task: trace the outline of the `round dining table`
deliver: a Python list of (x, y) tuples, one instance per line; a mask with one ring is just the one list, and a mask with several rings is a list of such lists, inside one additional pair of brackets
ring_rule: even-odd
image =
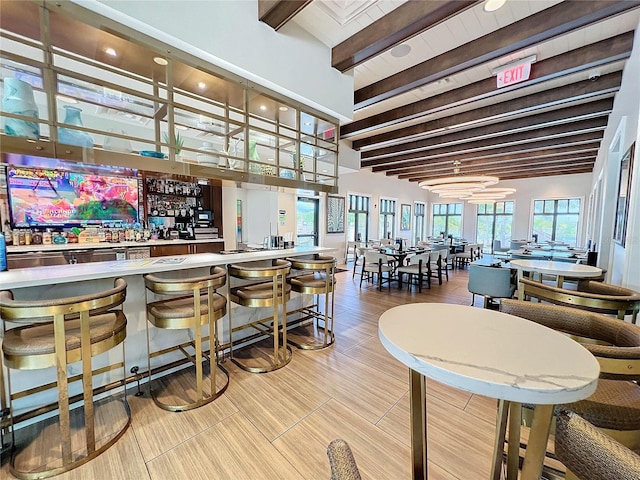
[[(565, 335), (531, 321), (496, 311), (460, 305), (435, 303), (412, 303), (392, 308), (383, 313), (379, 320), (379, 339), (390, 354), (410, 369), (410, 402), (412, 459), (413, 479), (428, 479), (427, 452), (427, 422), (426, 377), (462, 390), (498, 399), (497, 423), (491, 480), (499, 480), (502, 466), (507, 420), (509, 420), (509, 438), (520, 438), (521, 403), (536, 404), (520, 480), (538, 480), (541, 473), (555, 404), (571, 403), (588, 397), (595, 391), (599, 374), (599, 363), (585, 348)], [(508, 443), (507, 464), (507, 476), (509, 480), (518, 478), (519, 460), (519, 441)]]
[[(602, 270), (598, 267), (593, 266), (548, 260), (534, 260), (516, 259), (509, 262), (510, 268), (517, 268), (518, 276), (518, 282), (523, 276), (524, 272), (536, 273), (540, 275), (552, 275), (556, 277), (556, 286), (562, 288), (565, 277), (581, 278), (582, 279), (598, 277), (602, 275)], [(518, 288), (518, 299), (524, 300), (524, 292), (522, 288)]]

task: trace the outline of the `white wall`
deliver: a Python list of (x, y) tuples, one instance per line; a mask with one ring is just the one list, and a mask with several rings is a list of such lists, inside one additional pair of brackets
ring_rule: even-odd
[[(632, 53), (625, 67), (621, 87), (615, 98), (614, 107), (609, 119), (589, 187), (594, 188), (601, 175), (603, 180), (603, 213), (597, 224), (600, 240), (600, 266), (609, 269), (609, 278), (613, 282), (640, 291), (640, 216), (640, 127), (638, 119), (640, 110), (640, 35), (636, 34)], [(635, 158), (632, 175), (632, 184), (626, 242), (625, 248), (612, 241), (620, 164), (620, 158), (635, 141)], [(619, 134), (620, 146), (616, 143)], [(640, 27), (639, 22), (636, 33)]]
[(258, 0), (164, 0), (160, 2), (122, 0), (72, 0), (76, 3), (189, 53), (265, 87), (302, 102), (341, 120), (350, 120), (353, 115), (353, 79), (351, 75), (341, 73), (331, 67), (331, 49), (290, 21), (278, 33), (266, 24), (258, 21)]

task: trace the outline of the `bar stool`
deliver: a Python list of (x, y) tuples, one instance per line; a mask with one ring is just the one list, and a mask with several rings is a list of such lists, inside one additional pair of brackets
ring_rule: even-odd
[[(196, 394), (187, 399), (181, 398), (188, 393), (183, 390), (172, 396), (182, 403), (163, 402), (151, 387), (151, 377), (149, 381), (150, 394), (160, 408), (170, 411), (187, 411), (204, 405), (214, 400), (224, 393), (229, 383), (229, 373), (220, 365), (217, 321), (225, 316), (227, 311), (227, 299), (215, 291), (225, 285), (227, 273), (225, 269), (220, 267), (211, 267), (209, 276), (182, 279), (176, 278), (161, 278), (151, 274), (144, 275), (147, 303), (147, 316), (148, 372), (151, 372), (151, 358), (179, 350), (195, 365)], [(194, 337), (192, 341), (157, 351), (152, 353), (150, 346), (149, 323), (160, 329), (193, 329)], [(205, 392), (204, 383), (203, 359), (209, 360), (210, 380), (210, 392)], [(224, 374), (223, 385), (218, 386), (216, 373), (218, 369)], [(149, 302), (149, 292), (162, 296), (161, 300)], [(209, 341), (209, 351), (204, 353), (202, 345), (203, 341)], [(202, 326), (208, 326), (208, 334), (203, 337)], [(187, 346), (194, 349), (193, 356), (186, 350)]]
[[(10, 419), (13, 444), (10, 466), (11, 474), (20, 479), (47, 478), (73, 469), (95, 458), (117, 442), (131, 424), (131, 417), (124, 386), (121, 399), (111, 396), (94, 403), (93, 376), (122, 368), (122, 379), (126, 377), (124, 355), (127, 319), (119, 307), (125, 301), (127, 285), (123, 278), (116, 278), (112, 289), (85, 295), (55, 299), (15, 300), (12, 291), (0, 291), (0, 315), (3, 320), (4, 340), (2, 346), (3, 358), (8, 374)], [(58, 414), (14, 432), (14, 425), (29, 417), (15, 414), (13, 402), (19, 398), (43, 392), (50, 388), (57, 388), (57, 402), (37, 409), (37, 414), (43, 414), (57, 410)], [(57, 377), (54, 382), (19, 392), (11, 392), (11, 370), (35, 370), (55, 367)], [(122, 344), (122, 362), (93, 369), (93, 358), (118, 346)], [(80, 374), (69, 376), (66, 369), (76, 362), (80, 362)], [(80, 390), (73, 383), (82, 380), (82, 393), (72, 393)], [(22, 325), (6, 330), (8, 321)], [(83, 402), (79, 408), (70, 409), (76, 402)]]
[[(316, 255), (312, 258), (288, 258), (287, 261), (291, 262), (292, 268), (302, 271), (300, 275), (288, 277), (288, 281), (293, 291), (298, 293), (315, 295), (315, 303), (308, 307), (302, 307), (301, 314), (313, 319), (313, 328), (314, 332), (312, 341), (305, 343), (300, 343), (289, 338), (289, 343), (301, 349), (315, 350), (325, 348), (333, 344), (335, 340), (333, 329), (334, 311), (334, 298), (335, 278), (336, 258)], [(320, 311), (319, 295), (324, 295), (324, 313)], [(322, 332), (321, 343), (317, 343), (316, 334)], [(320, 319), (323, 323), (322, 329), (319, 324)]]
[[(286, 278), (291, 268), (291, 263), (282, 259), (278, 259), (269, 262), (259, 261), (228, 265), (229, 286), (228, 293), (229, 301), (249, 308), (270, 307), (274, 308), (272, 314), (266, 318), (233, 328), (231, 308), (229, 314), (230, 349), (230, 359), (241, 368), (252, 373), (264, 373), (276, 370), (288, 364), (292, 356), (292, 352), (287, 345), (287, 332), (286, 327), (287, 317), (286, 304), (290, 297), (291, 286), (286, 282)], [(273, 336), (273, 354), (266, 354), (258, 348), (258, 358), (252, 357), (258, 363), (251, 365), (243, 358), (237, 358), (233, 350), (233, 333), (251, 327), (259, 332), (251, 339), (266, 335)], [(244, 280), (243, 284), (231, 286), (231, 278)], [(282, 307), (282, 322), (279, 321), (279, 307)], [(246, 357), (252, 358), (247, 352), (242, 352)], [(282, 332), (282, 344), (280, 344), (280, 332)]]

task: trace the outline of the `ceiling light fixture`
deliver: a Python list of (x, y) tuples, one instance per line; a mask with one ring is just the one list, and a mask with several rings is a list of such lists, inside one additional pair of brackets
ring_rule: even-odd
[(279, 109), (280, 111), (285, 112), (289, 110), (288, 107), (284, 106), (280, 106)]
[(497, 10), (503, 6), (506, 2), (506, 0), (485, 0), (483, 7), (484, 12), (492, 12)]
[(261, 111), (266, 111), (267, 109), (266, 105), (260, 105), (260, 107), (259, 107)]
[(499, 178), (494, 176), (470, 175), (457, 175), (448, 177), (426, 180), (419, 183), (419, 187), (439, 194), (450, 193), (454, 193), (464, 191), (480, 191), (489, 186), (494, 185), (499, 182)]
[(165, 58), (163, 57), (157, 56), (153, 58), (153, 61), (159, 65), (165, 66), (168, 65), (168, 60)]
[(479, 192), (473, 192), (470, 196), (463, 198), (473, 204), (490, 203), (504, 199), (508, 195), (510, 195), (516, 192), (516, 188), (487, 188)]
[(206, 88), (206, 83), (201, 81), (202, 82), (198, 82), (197, 87), (198, 85), (198, 88), (202, 90)]
[(399, 58), (407, 56), (411, 51), (411, 46), (407, 44), (401, 44), (394, 47), (390, 50), (390, 54), (394, 57)]
[(109, 47), (107, 48), (105, 48), (104, 52), (108, 55), (114, 57), (118, 56), (117, 55), (117, 53), (114, 48)]

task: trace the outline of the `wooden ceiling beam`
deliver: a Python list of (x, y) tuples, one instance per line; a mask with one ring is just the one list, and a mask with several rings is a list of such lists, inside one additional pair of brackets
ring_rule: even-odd
[(300, 11), (309, 4), (313, 0), (258, 0), (258, 20), (267, 24), (277, 31), (296, 15)]
[(361, 167), (375, 167), (385, 165), (392, 165), (408, 160), (429, 157), (435, 157), (467, 153), (488, 151), (498, 148), (508, 148), (518, 145), (529, 145), (539, 141), (556, 139), (559, 144), (568, 137), (579, 134), (596, 132), (604, 130), (607, 125), (608, 117), (598, 117), (596, 118), (538, 129), (530, 132), (522, 132), (514, 134), (473, 141), (467, 143), (420, 151), (414, 151), (406, 154), (361, 161)]
[[(595, 160), (597, 151), (588, 151), (590, 152), (573, 153), (569, 155), (554, 156), (553, 158), (546, 157), (540, 158), (539, 157), (502, 160), (498, 162), (480, 163), (472, 166), (466, 165), (463, 174), (472, 174), (470, 175), (485, 174), (489, 171), (504, 171), (508, 172), (513, 169), (518, 169), (531, 166), (537, 166), (544, 165), (549, 167), (571, 165), (583, 162)], [(426, 178), (436, 178), (452, 176), (452, 172), (451, 165), (431, 168), (422, 171), (418, 170), (409, 174), (405, 174), (398, 178), (408, 179), (415, 178), (419, 176)], [(395, 175), (386, 174), (390, 177)]]
[[(506, 174), (501, 174), (500, 179), (501, 181), (513, 179), (520, 179), (545, 176), (552, 176), (585, 173), (591, 173), (595, 164), (595, 161), (590, 161), (574, 166), (568, 166), (561, 169), (556, 167), (550, 168), (541, 168), (513, 170)], [(428, 178), (417, 178), (409, 180), (412, 182), (419, 182), (428, 179)], [(492, 175), (494, 172), (487, 172), (488, 175)]]
[[(491, 165), (502, 162), (515, 161), (522, 161), (530, 159), (542, 159), (544, 158), (552, 160), (561, 156), (582, 155), (596, 155), (600, 145), (598, 141), (593, 143), (579, 146), (549, 148), (520, 154), (507, 154), (486, 159), (482, 158), (470, 159), (462, 163), (460, 167), (462, 174), (467, 173), (467, 166), (474, 167), (486, 165)], [(435, 169), (443, 166), (442, 162), (438, 160), (434, 162), (427, 161), (422, 165), (418, 165), (394, 172), (388, 172), (387, 176), (397, 176), (405, 179), (413, 177), (418, 172), (428, 172), (432, 165)], [(449, 161), (449, 170), (448, 175), (453, 175), (453, 163)]]
[(439, 160), (452, 162), (455, 161), (465, 161), (470, 159), (499, 157), (511, 154), (523, 154), (544, 149), (553, 148), (560, 148), (583, 145), (601, 141), (604, 131), (598, 131), (573, 135), (565, 137), (549, 139), (523, 144), (519, 144), (479, 151), (474, 151), (456, 154), (444, 153), (437, 155), (426, 154), (420, 158), (404, 161), (400, 161), (390, 164), (376, 166), (372, 168), (372, 172), (379, 172), (393, 170), (397, 170), (409, 167), (422, 165), (426, 161), (435, 161)]
[(526, 132), (531, 135), (535, 134), (536, 129), (565, 124), (588, 119), (597, 119), (606, 122), (613, 107), (613, 97), (594, 101), (530, 116), (515, 119), (489, 125), (432, 137), (420, 140), (361, 152), (361, 159), (370, 159), (396, 155), (411, 152), (423, 151), (441, 147), (458, 145), (467, 142), (484, 139), (499, 138), (500, 136)]
[(523, 50), (532, 46), (605, 19), (636, 8), (640, 6), (640, 1), (630, 0), (617, 1), (603, 0), (582, 1), (578, 0), (566, 0), (562, 2), (465, 44), (355, 91), (354, 96), (354, 109), (357, 110), (439, 80), (468, 69)]
[(531, 69), (531, 76), (529, 80), (499, 89), (496, 86), (496, 78), (492, 77), (427, 98), (340, 126), (340, 138), (345, 139), (364, 134), (379, 128), (384, 128), (425, 116), (436, 112), (482, 99), (500, 95), (514, 90), (534, 85), (576, 72), (587, 70), (628, 58), (632, 50), (634, 33), (632, 31), (552, 57), (534, 64)]
[(343, 73), (401, 43), (441, 23), (476, 4), (477, 0), (467, 1), (434, 0), (430, 1), (418, 0), (409, 0), (384, 16), (336, 46), (332, 48), (332, 66)]
[(510, 116), (522, 115), (544, 109), (557, 109), (566, 107), (573, 102), (585, 100), (596, 97), (613, 96), (620, 86), (623, 73), (618, 71), (604, 75), (594, 81), (585, 80), (494, 104), (419, 124), (376, 135), (352, 142), (352, 147), (356, 150), (377, 145), (381, 146), (435, 133), (454, 128), (471, 128), (473, 124), (481, 122), (492, 123), (503, 121)]

